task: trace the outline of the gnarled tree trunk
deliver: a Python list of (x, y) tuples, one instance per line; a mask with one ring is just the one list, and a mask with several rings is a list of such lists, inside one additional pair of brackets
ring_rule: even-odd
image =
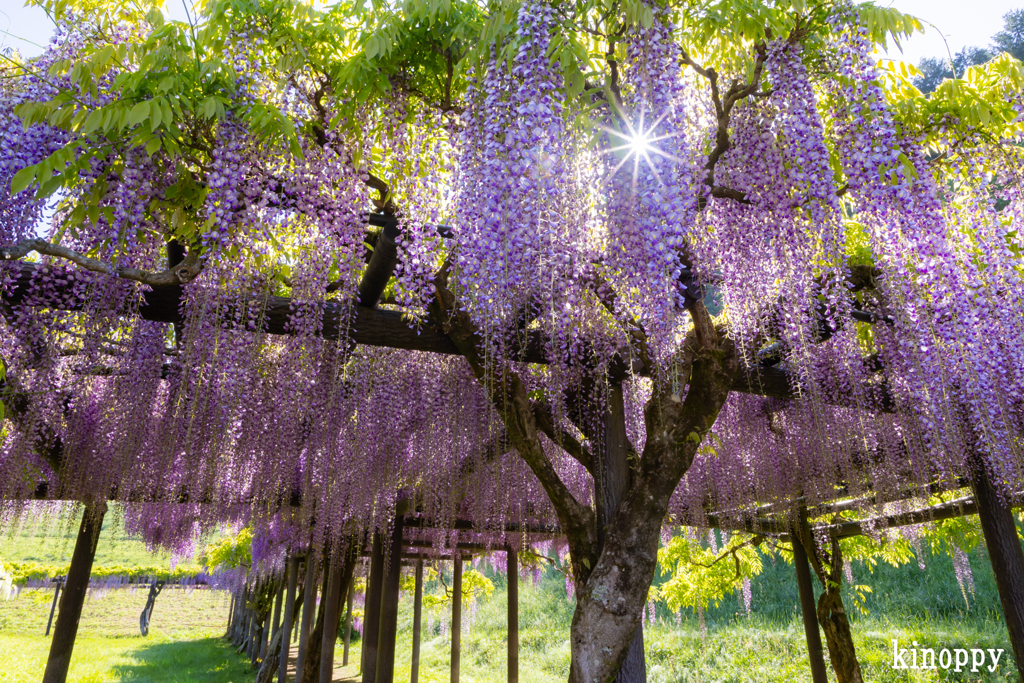
[[(467, 311), (461, 310), (448, 286), (449, 269), (446, 263), (435, 279), (435, 297), (430, 313), (463, 354), (504, 421), (511, 444), (536, 475), (552, 503), (568, 541), (578, 598), (571, 628), (570, 683), (608, 683), (617, 677), (633, 646), (635, 653), (626, 674), (632, 681), (643, 674), (641, 620), (656, 567), (660, 531), (672, 495), (725, 402), (739, 368), (734, 345), (714, 324), (702, 302), (692, 300), (686, 305), (694, 324), (682, 345), (654, 380), (651, 398), (645, 407), (646, 441), (641, 458), (629, 458), (632, 450), (625, 438), (623, 420), (619, 444), (619, 420), (605, 420), (605, 429), (613, 438), (599, 438), (597, 451), (625, 452), (628, 478), (617, 475), (622, 459), (593, 452), (561, 428), (549, 403), (532, 399), (514, 367), (503, 359), (485, 359), (477, 330)], [(542, 433), (586, 467), (602, 490), (596, 491), (597, 510), (578, 501), (560, 478), (544, 449)], [(635, 325), (631, 341), (640, 360), (653, 369), (652, 354), (641, 329)], [(576, 425), (586, 434), (585, 424)]]
[(857, 657), (850, 626), (840, 592), (843, 579), (843, 559), (839, 538), (831, 537), (829, 549), (819, 547), (811, 535), (803, 508), (797, 512), (797, 520), (793, 527), (794, 533), (800, 535), (792, 542), (802, 544), (808, 559), (824, 589), (818, 600), (816, 617), (824, 632), (832, 666), (838, 683), (863, 683), (861, 671)]
[(830, 586), (818, 598), (817, 616), (824, 632), (831, 661), (838, 683), (863, 683), (860, 667), (857, 658), (851, 631), (838, 586)]

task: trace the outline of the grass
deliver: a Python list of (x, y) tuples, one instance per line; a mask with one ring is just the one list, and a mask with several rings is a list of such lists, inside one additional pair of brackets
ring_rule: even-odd
[[(62, 565), (70, 562), (81, 517), (81, 510), (74, 510), (71, 514), (31, 521), (10, 533), (0, 535), (0, 558), (13, 562), (33, 562), (49, 565)], [(166, 552), (151, 552), (141, 540), (131, 538), (125, 533), (119, 507), (114, 504), (104, 519), (94, 565), (99, 566), (115, 565), (136, 566), (169, 565), (170, 557)]]
[[(165, 589), (156, 600), (148, 637), (141, 637), (137, 620), (146, 601), (147, 590), (115, 590), (102, 597), (96, 594), (86, 600), (68, 677), (69, 683), (88, 683), (112, 681), (145, 681), (155, 683), (239, 683), (253, 679), (247, 659), (237, 655), (221, 636), (225, 629), (229, 598), (223, 591)], [(4, 683), (34, 683), (42, 678), (50, 641), (44, 634), (53, 594), (52, 590), (30, 590), (14, 601), (0, 603), (0, 669)]]

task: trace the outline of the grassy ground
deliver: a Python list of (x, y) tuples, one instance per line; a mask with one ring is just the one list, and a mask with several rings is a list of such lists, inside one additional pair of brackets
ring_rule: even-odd
[[(92, 597), (86, 600), (70, 669), (69, 682), (88, 683), (112, 681), (148, 681), (154, 683), (239, 683), (252, 680), (246, 658), (237, 655), (220, 636), (224, 633), (229, 599), (224, 592), (165, 590), (157, 599), (148, 636), (144, 638), (139, 634), (138, 618), (146, 601), (147, 591), (114, 590), (104, 597)], [(53, 592), (47, 591), (27, 591), (17, 600), (0, 604), (0, 677), (6, 683), (33, 683), (41, 679), (49, 646), (49, 638), (43, 636)]]
[[(11, 533), (0, 534), (0, 558), (13, 562), (33, 562), (49, 565), (62, 565), (70, 562), (81, 517), (80, 510), (58, 518), (51, 518), (41, 522), (30, 522)], [(125, 532), (119, 510), (115, 504), (105, 517), (94, 564), (98, 566), (120, 565), (131, 566), (167, 565), (170, 559), (167, 553), (151, 553), (141, 540), (130, 538)]]

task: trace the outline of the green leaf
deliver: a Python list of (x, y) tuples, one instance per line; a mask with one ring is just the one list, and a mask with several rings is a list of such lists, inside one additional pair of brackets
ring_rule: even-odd
[(650, 6), (645, 5), (641, 17), (641, 22), (645, 29), (652, 29), (654, 22), (654, 16)]
[(213, 119), (217, 111), (218, 100), (213, 96), (209, 96), (203, 103), (203, 113), (206, 119)]
[(136, 125), (140, 124), (150, 116), (150, 101), (146, 100), (136, 104), (131, 110), (128, 115), (128, 122), (132, 125)]
[(372, 36), (367, 42), (364, 48), (364, 53), (367, 58), (371, 59), (378, 55), (380, 50), (380, 42), (376, 36)]
[(13, 177), (11, 185), (11, 194), (14, 195), (26, 189), (35, 179), (37, 170), (35, 165), (24, 168), (18, 171)]

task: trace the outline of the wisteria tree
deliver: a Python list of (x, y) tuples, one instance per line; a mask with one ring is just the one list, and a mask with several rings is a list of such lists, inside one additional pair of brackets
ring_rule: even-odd
[[(875, 45), (910, 34), (918, 22), (891, 10), (842, 2), (463, 2), (342, 3), (319, 10), (288, 0), (209, 0), (186, 22), (169, 22), (149, 6), (56, 0), (45, 4), (61, 28), (43, 57), (4, 65), (0, 218), (5, 303), (2, 345), (9, 430), (0, 453), (7, 501), (39, 496), (203, 506), (212, 521), (243, 507), (258, 517), (287, 508), (296, 543), (310, 543), (309, 520), (319, 539), (387, 526), (402, 495), (438, 517), (473, 516), (482, 524), (554, 517), (567, 538), (576, 590), (570, 681), (636, 680), (644, 671), (641, 620), (666, 515), (700, 524), (709, 510), (729, 512), (738, 525), (758, 502), (832, 500), (838, 488), (895, 496), (940, 482), (970, 481), (1003, 526), (1020, 483), (1024, 334), (1020, 221), (1021, 64), (1005, 54), (922, 97), (899, 68), (876, 64)], [(1024, 647), (1024, 607), (1007, 584), (1002, 603), (1015, 647)], [(819, 614), (843, 628), (843, 607), (837, 593)], [(1002, 540), (1007, 562), (1021, 571), (1020, 547)], [(859, 671), (836, 668), (841, 680), (859, 680)]]

